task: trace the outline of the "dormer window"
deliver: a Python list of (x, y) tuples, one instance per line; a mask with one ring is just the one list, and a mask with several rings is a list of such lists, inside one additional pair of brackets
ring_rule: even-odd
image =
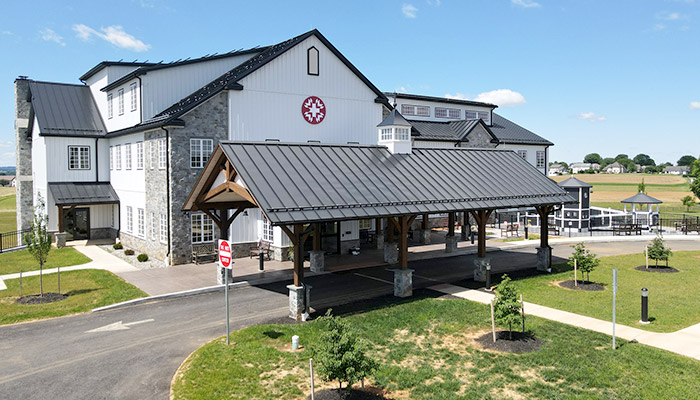
[(396, 140), (407, 141), (410, 139), (410, 129), (408, 128), (398, 127), (393, 129), (395, 129), (395, 138)]
[(312, 75), (317, 76), (319, 75), (319, 50), (314, 47), (310, 47), (307, 51), (307, 71), (308, 75)]

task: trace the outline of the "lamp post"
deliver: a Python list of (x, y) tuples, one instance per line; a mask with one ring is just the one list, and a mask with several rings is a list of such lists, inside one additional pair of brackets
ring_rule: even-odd
[(645, 324), (649, 324), (648, 317), (648, 289), (646, 288), (642, 288), (641, 291), (641, 319), (640, 323)]

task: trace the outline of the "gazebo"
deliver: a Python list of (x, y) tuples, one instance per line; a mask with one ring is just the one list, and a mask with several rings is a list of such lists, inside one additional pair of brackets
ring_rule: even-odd
[[(659, 211), (659, 205), (663, 202), (642, 192), (641, 192), (620, 202), (623, 203), (625, 214), (627, 214), (627, 204), (632, 204), (631, 214), (632, 216), (632, 223), (639, 224), (646, 228), (650, 228), (658, 223)], [(647, 205), (646, 210), (638, 209), (636, 205)], [(654, 203), (656, 206), (656, 211), (652, 211)]]

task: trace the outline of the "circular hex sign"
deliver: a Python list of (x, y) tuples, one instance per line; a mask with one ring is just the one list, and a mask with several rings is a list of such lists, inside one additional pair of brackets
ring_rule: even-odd
[(303, 118), (310, 124), (317, 124), (321, 123), (324, 119), (326, 114), (326, 108), (324, 103), (319, 97), (311, 96), (303, 100), (301, 110)]

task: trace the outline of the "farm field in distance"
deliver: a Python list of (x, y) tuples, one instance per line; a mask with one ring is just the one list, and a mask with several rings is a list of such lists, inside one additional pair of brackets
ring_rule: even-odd
[(0, 233), (15, 231), (16, 229), (16, 202), (15, 187), (0, 187)]

